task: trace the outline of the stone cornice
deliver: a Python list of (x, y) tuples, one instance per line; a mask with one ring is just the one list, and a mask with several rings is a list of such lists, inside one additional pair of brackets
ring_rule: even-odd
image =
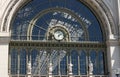
[(106, 41), (107, 46), (120, 46), (120, 41), (118, 40), (110, 40)]
[(9, 43), (10, 41), (10, 33), (8, 32), (0, 32), (0, 44), (3, 43), (1, 44), (5, 43)]

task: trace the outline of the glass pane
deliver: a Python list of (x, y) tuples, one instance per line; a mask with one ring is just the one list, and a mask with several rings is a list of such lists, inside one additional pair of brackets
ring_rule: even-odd
[(18, 51), (16, 49), (12, 49), (10, 52), (11, 56), (11, 74), (17, 74), (18, 68)]
[(73, 65), (72, 67), (73, 75), (78, 75), (78, 52), (75, 50), (74, 49), (71, 53), (71, 61)]
[(20, 74), (24, 74), (25, 75), (27, 70), (26, 67), (26, 52), (23, 48), (20, 52)]
[(86, 61), (86, 53), (83, 51), (78, 52), (80, 53), (80, 58), (79, 56), (80, 60), (80, 74), (82, 75), (86, 75), (87, 74)]
[(99, 51), (98, 56), (98, 74), (104, 75), (104, 65), (105, 67), (104, 62), (104, 53), (101, 51)]
[(89, 62), (90, 64), (90, 60), (93, 65), (94, 66), (90, 68), (93, 68), (92, 72), (95, 76), (96, 75), (98, 71), (97, 70), (97, 56), (95, 51), (91, 51), (90, 53)]
[(61, 75), (67, 75), (67, 56), (64, 56), (62, 60), (60, 62), (60, 71)]
[(38, 74), (37, 65), (38, 67), (38, 59), (39, 61), (38, 57), (39, 59), (38, 54), (39, 54), (37, 50), (35, 49), (34, 48), (31, 52), (31, 59), (32, 71), (33, 76), (34, 74)]

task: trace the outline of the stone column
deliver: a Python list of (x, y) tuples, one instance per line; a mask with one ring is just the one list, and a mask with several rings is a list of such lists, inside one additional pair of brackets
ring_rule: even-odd
[(68, 65), (68, 75), (69, 77), (73, 77), (72, 68), (73, 64), (71, 63), (69, 64)]
[[(8, 71), (8, 56), (9, 48), (9, 44), (10, 38), (9, 37), (9, 33), (5, 32), (0, 32), (0, 77), (9, 77), (8, 74), (9, 76)], [(10, 72), (10, 71), (9, 70), (9, 72)]]
[(48, 77), (52, 77), (52, 75), (53, 67), (51, 61), (49, 64), (49, 68)]
[(31, 77), (32, 71), (31, 73), (32, 70), (31, 65), (31, 61), (29, 61), (27, 65), (27, 77)]
[(110, 40), (108, 41), (107, 42), (107, 53), (108, 63), (107, 61), (108, 65), (108, 72), (110, 72), (109, 76), (111, 77), (115, 77), (114, 69), (120, 68), (120, 64), (119, 60), (120, 62), (119, 58), (120, 54), (119, 53), (120, 51), (119, 48), (120, 50), (119, 46), (120, 48), (118, 40)]
[(94, 77), (92, 76), (93, 74), (93, 62), (92, 64), (91, 60), (89, 56), (89, 67), (88, 65), (89, 69), (89, 77)]
[(120, 0), (117, 0), (118, 5), (117, 3), (118, 7), (118, 19), (119, 29), (119, 33), (120, 31)]

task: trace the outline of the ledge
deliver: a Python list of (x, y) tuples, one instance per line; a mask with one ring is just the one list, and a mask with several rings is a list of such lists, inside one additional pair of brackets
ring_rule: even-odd
[(10, 33), (8, 32), (0, 32), (0, 43), (9, 43), (10, 41)]
[(119, 46), (120, 45), (118, 40), (110, 40), (106, 41), (107, 46)]

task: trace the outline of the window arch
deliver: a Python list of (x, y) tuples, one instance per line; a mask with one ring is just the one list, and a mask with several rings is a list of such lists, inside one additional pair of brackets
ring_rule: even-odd
[[(99, 22), (95, 15), (93, 13), (89, 8), (79, 1), (77, 0), (43, 0), (45, 1), (37, 0), (32, 0), (27, 4), (19, 9), (13, 21), (11, 29), (11, 36), (10, 49), (12, 49), (16, 48), (17, 51), (16, 60), (18, 64), (14, 65), (14, 67), (9, 66), (10, 70), (13, 70), (13, 68), (17, 65), (17, 70), (14, 70), (14, 72), (17, 75), (25, 76), (30, 75), (34, 77), (39, 76), (45, 76), (45, 77), (49, 75), (60, 76), (66, 76), (72, 75), (80, 77), (78, 76), (85, 76), (92, 75), (105, 76), (106, 70), (105, 64), (106, 64), (104, 55), (106, 46), (105, 43), (105, 38)], [(100, 50), (103, 50), (103, 53), (96, 53)], [(14, 76), (14, 75), (11, 71), (10, 76)], [(93, 66), (88, 67), (91, 63)], [(21, 50), (19, 54), (18, 52), (19, 52), (18, 48)], [(101, 63), (102, 67), (98, 67)], [(10, 53), (11, 57), (14, 54)], [(12, 57), (10, 58), (14, 60)], [(22, 61), (23, 63), (22, 65), (21, 63)], [(20, 63), (19, 62), (20, 59)]]
[[(106, 39), (101, 36), (103, 36), (102, 31), (100, 25), (98, 21), (92, 12), (92, 11), (79, 1), (75, 0), (74, 1), (70, 0), (61, 1), (55, 0), (47, 0), (40, 3), (36, 0), (32, 0), (34, 1), (29, 2), (26, 6), (22, 7), (16, 15), (15, 19), (14, 20), (11, 28), (12, 30), (12, 40), (46, 40), (50, 39), (50, 35), (51, 34), (53, 35), (51, 36), (54, 36), (53, 32), (51, 33), (50, 34), (48, 32), (54, 31), (57, 28), (53, 28), (53, 25), (55, 27), (59, 25), (63, 27), (61, 28), (65, 30), (65, 34), (69, 35), (70, 36), (66, 36), (69, 40), (74, 41), (82, 41), (86, 40), (93, 41), (103, 41)], [(72, 3), (74, 3), (74, 4), (71, 8)], [(51, 38), (53, 39), (55, 37), (53, 37)], [(36, 6), (35, 4), (36, 2)], [(76, 7), (77, 5), (77, 9)], [(52, 28), (50, 28), (51, 26)], [(47, 4), (49, 5), (46, 5)], [(41, 8), (38, 8), (39, 7)]]

